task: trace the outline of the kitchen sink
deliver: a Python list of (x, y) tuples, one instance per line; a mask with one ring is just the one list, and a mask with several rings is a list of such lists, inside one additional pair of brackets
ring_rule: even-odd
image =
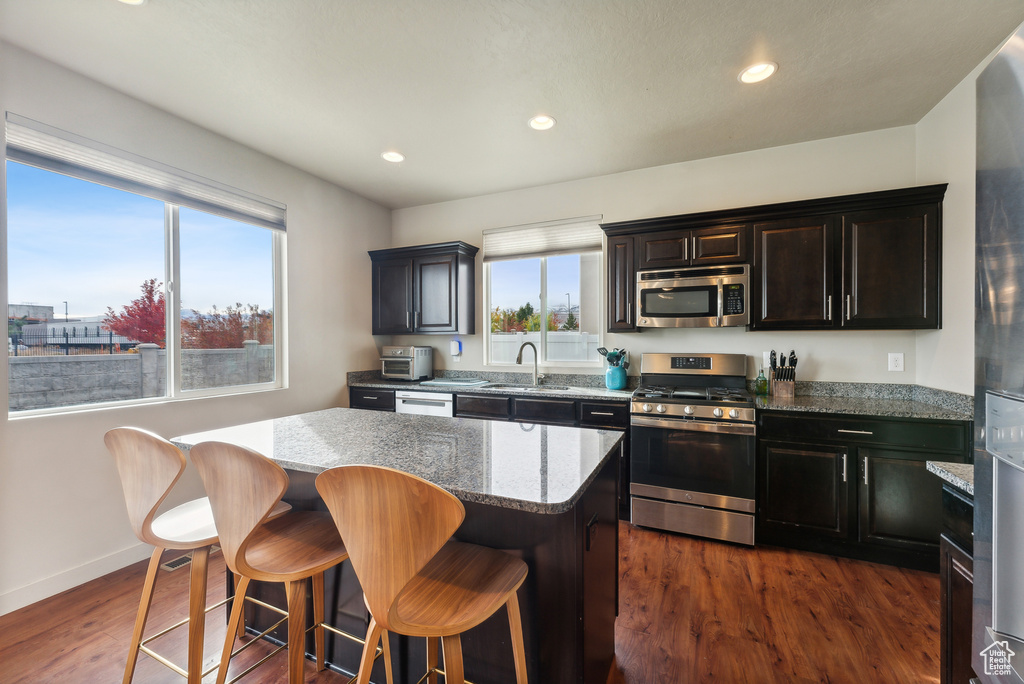
[(535, 386), (492, 383), (483, 387), (487, 389), (497, 389), (512, 392), (535, 392), (564, 391), (571, 389), (567, 386), (561, 386), (545, 385)]

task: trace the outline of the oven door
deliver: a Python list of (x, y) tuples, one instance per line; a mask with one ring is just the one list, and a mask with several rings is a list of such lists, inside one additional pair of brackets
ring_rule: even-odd
[(630, 439), (631, 461), (631, 494), (748, 513), (754, 513), (755, 485), (756, 429), (754, 425), (691, 420), (675, 420), (636, 416), (631, 419)]

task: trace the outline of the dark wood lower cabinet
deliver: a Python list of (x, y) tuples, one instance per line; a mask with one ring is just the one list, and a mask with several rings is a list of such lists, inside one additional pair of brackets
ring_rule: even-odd
[(936, 572), (942, 521), (942, 482), (926, 470), (927, 460), (967, 462), (970, 421), (938, 421), (837, 416), (791, 412), (764, 412), (759, 415), (758, 490), (756, 541)]
[[(455, 535), (457, 539), (504, 550), (525, 560), (530, 571), (519, 593), (529, 681), (587, 684), (606, 681), (614, 655), (614, 624), (617, 611), (618, 581), (618, 527), (616, 497), (618, 458), (610, 458), (574, 507), (560, 514), (541, 514), (466, 502), (466, 519)], [(507, 614), (503, 608), (485, 622), (462, 635), (466, 678), (473, 681), (501, 684), (515, 681)], [(369, 620), (357, 579), (348, 561), (325, 574), (326, 621), (362, 638)], [(395, 682), (401, 684), (415, 683), (425, 670), (425, 640), (392, 635), (391, 645)], [(326, 510), (314, 487), (315, 474), (289, 470), (290, 486), (284, 498), (297, 510)], [(333, 668), (351, 675), (358, 666), (360, 645), (328, 632), (326, 657)], [(246, 604), (246, 628), (263, 630), (281, 619), (268, 610)], [(276, 605), (285, 605), (281, 586), (253, 581), (249, 594)], [(372, 681), (384, 681), (383, 663), (378, 661), (373, 670)], [(286, 626), (280, 626), (269, 635), (282, 643), (287, 638)], [(307, 636), (307, 653), (313, 653), (312, 633)], [(227, 573), (229, 595), (233, 590), (233, 577)], [(312, 616), (311, 591), (306, 616)]]
[(940, 573), (942, 590), (941, 603), (941, 684), (965, 684), (972, 678), (976, 676), (971, 665), (972, 653), (973, 557), (946, 536), (942, 534), (940, 548)]

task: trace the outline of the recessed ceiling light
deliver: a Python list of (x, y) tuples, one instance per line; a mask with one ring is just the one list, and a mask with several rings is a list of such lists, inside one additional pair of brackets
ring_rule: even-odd
[(405, 160), (405, 156), (397, 151), (387, 151), (383, 153), (382, 152), (381, 157), (388, 162), (397, 163), (401, 162)]
[(536, 130), (547, 130), (553, 127), (556, 123), (553, 117), (546, 115), (539, 115), (530, 119), (529, 122), (530, 127)]
[(743, 83), (756, 83), (765, 80), (774, 74), (778, 70), (778, 65), (773, 62), (764, 62), (746, 67), (739, 75), (738, 80)]

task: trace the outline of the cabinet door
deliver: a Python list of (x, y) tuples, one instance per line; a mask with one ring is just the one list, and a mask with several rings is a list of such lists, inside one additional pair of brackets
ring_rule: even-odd
[(636, 269), (635, 258), (635, 246), (636, 238), (632, 236), (615, 236), (607, 239), (608, 290), (608, 332), (627, 332), (636, 331), (634, 306)]
[(415, 258), (414, 265), (415, 284), (414, 331), (423, 333), (438, 332), (457, 332), (457, 257), (453, 254), (435, 256)]
[(971, 556), (942, 534), (940, 546), (940, 574), (942, 591), (941, 602), (941, 684), (966, 683), (976, 676), (971, 665), (972, 651), (973, 573), (973, 560)]
[(936, 205), (891, 208), (845, 215), (842, 220), (843, 289), (842, 326), (854, 328), (940, 328), (940, 313), (938, 309), (939, 271), (939, 250), (938, 209)]
[(373, 311), (372, 334), (391, 334), (412, 332), (413, 292), (413, 263), (411, 259), (375, 260), (372, 265), (372, 291)]
[(576, 401), (571, 399), (540, 399), (513, 397), (513, 420), (523, 422), (562, 425), (576, 425)]
[(846, 537), (849, 529), (848, 483), (850, 462), (846, 449), (838, 447), (762, 443), (760, 450), (760, 490), (758, 506), (759, 537), (762, 531), (772, 534)]
[(747, 261), (748, 247), (750, 236), (751, 226), (747, 225), (726, 227), (697, 229), (692, 231), (690, 251), (690, 261), (693, 266), (712, 264), (743, 263)]
[(938, 551), (942, 517), (941, 480), (926, 470), (926, 460), (933, 457), (931, 453), (905, 452), (876, 448), (861, 447), (857, 450), (859, 474), (859, 540), (864, 543), (933, 553)]
[(675, 268), (689, 265), (691, 256), (690, 251), (690, 242), (691, 232), (687, 230), (671, 230), (643, 234), (639, 236), (639, 269), (664, 268)]
[(830, 216), (793, 220), (786, 220), (754, 224), (755, 251), (754, 258), (753, 296), (751, 300), (751, 329), (771, 329), (828, 328), (833, 326), (833, 221)]

